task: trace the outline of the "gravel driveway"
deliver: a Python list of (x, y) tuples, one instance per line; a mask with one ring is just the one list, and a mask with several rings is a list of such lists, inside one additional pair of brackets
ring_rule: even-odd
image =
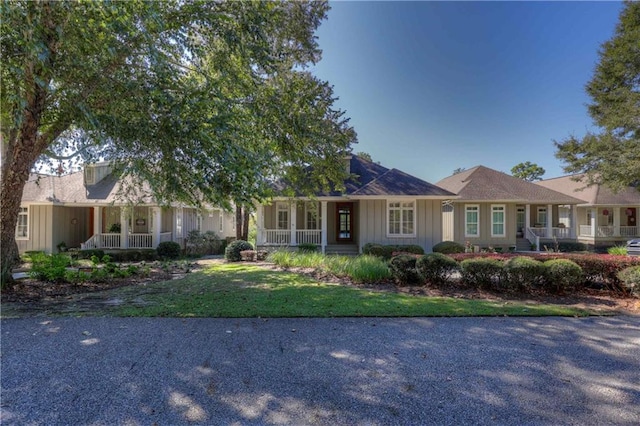
[(158, 425), (205, 424), (269, 425), (273, 424), (370, 425), (640, 425), (640, 317), (617, 317), (565, 318), (289, 319), (174, 319), (68, 318), (7, 319), (1, 321), (1, 424), (6, 425)]

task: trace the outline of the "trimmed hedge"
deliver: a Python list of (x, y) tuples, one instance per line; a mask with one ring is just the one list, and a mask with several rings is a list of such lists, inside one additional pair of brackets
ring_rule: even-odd
[(176, 259), (180, 257), (181, 253), (181, 247), (179, 243), (172, 241), (165, 241), (158, 244), (157, 251), (158, 256), (163, 259)]
[(460, 269), (460, 267), (454, 259), (441, 253), (430, 253), (418, 258), (416, 262), (416, 269), (417, 273), (422, 279), (422, 280), (435, 285), (442, 285), (446, 282), (450, 274)]
[(399, 255), (392, 258), (389, 265), (392, 275), (397, 283), (401, 285), (405, 285), (417, 283), (420, 281), (419, 277), (416, 271), (416, 257), (409, 255)]
[(297, 249), (300, 253), (301, 252), (309, 253), (318, 252), (319, 247), (315, 244), (309, 243), (298, 244)]
[(443, 241), (433, 246), (432, 251), (435, 253), (449, 254), (460, 253), (465, 253), (465, 248), (462, 244), (452, 241)]
[(576, 263), (568, 259), (556, 259), (547, 261), (543, 264), (546, 269), (547, 280), (546, 282), (548, 290), (559, 292), (564, 292), (568, 290), (573, 290), (579, 288), (583, 283), (583, 272), (581, 267)]
[(425, 254), (424, 250), (421, 246), (417, 245), (385, 245), (374, 243), (366, 243), (362, 248), (363, 254), (367, 254), (383, 258), (384, 259), (391, 259), (394, 255), (394, 253), (405, 253), (421, 255)]
[(522, 256), (518, 256), (507, 260), (504, 264), (504, 279), (502, 284), (514, 290), (522, 290), (542, 287), (545, 280), (545, 267), (543, 263), (530, 257)]
[(475, 258), (463, 260), (460, 264), (461, 268), (462, 281), (467, 285), (476, 288), (490, 288), (495, 284), (499, 284), (501, 280), (503, 272), (503, 262), (497, 259), (488, 257), (478, 257), (480, 258)]
[(225, 250), (225, 257), (228, 261), (232, 262), (236, 262), (242, 259), (240, 252), (248, 250), (253, 250), (254, 248), (252, 244), (246, 241), (242, 240), (235, 240), (228, 244)]

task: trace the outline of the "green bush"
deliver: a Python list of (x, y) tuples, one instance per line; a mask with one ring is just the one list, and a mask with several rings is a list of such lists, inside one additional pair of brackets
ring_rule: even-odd
[(379, 244), (372, 243), (368, 243), (363, 246), (362, 250), (363, 254), (368, 255), (379, 257), (383, 259), (391, 259), (393, 251), (393, 246), (386, 246)]
[(299, 244), (296, 249), (300, 252), (307, 252), (305, 253), (313, 252), (317, 252), (319, 247), (315, 244), (307, 243), (302, 243), (304, 244)]
[(627, 250), (626, 246), (613, 246), (615, 247), (610, 247), (607, 249), (607, 253), (611, 255), (627, 255)]
[(460, 253), (464, 253), (465, 249), (464, 245), (453, 241), (444, 241), (434, 245), (432, 251), (435, 253), (449, 254)]
[(570, 253), (571, 252), (582, 252), (587, 250), (587, 246), (585, 244), (577, 242), (558, 242), (557, 244), (560, 252)]
[(52, 255), (40, 254), (36, 253), (31, 255), (32, 267), (30, 274), (32, 278), (44, 281), (55, 282), (62, 282), (65, 280), (66, 268), (70, 266), (71, 260), (69, 256), (61, 253)]
[(545, 276), (545, 267), (543, 263), (530, 257), (522, 256), (519, 256), (508, 259), (504, 264), (504, 279), (503, 283), (508, 289), (520, 290), (531, 289), (540, 287), (544, 284)]
[(626, 268), (618, 272), (618, 279), (621, 281), (622, 287), (626, 292), (635, 296), (640, 296), (640, 266), (631, 266), (633, 267)]
[(158, 246), (156, 250), (158, 255), (161, 259), (176, 259), (180, 257), (181, 253), (181, 249), (180, 245), (176, 242), (172, 241), (164, 241), (166, 242), (161, 242)]
[(435, 285), (441, 285), (446, 282), (450, 274), (458, 270), (459, 270), (459, 265), (453, 258), (441, 253), (430, 253), (418, 258), (416, 262), (416, 270), (419, 276), (425, 281)]
[(97, 256), (98, 258), (102, 258), (105, 254), (103, 250), (99, 249), (88, 249), (86, 250), (80, 250), (77, 255), (79, 260), (80, 259), (90, 259), (94, 256)]
[(503, 272), (503, 265), (502, 261), (488, 257), (480, 257), (478, 258), (465, 259), (460, 263), (461, 269), (462, 280), (465, 284), (475, 288), (489, 288), (495, 283), (499, 283), (501, 280)]
[(547, 283), (547, 288), (552, 291), (561, 292), (576, 289), (583, 284), (583, 272), (581, 267), (576, 263), (567, 259), (555, 259), (544, 262), (544, 265), (546, 269)]
[(123, 250), (111, 252), (108, 254), (112, 257), (113, 261), (120, 262), (129, 262), (150, 261), (154, 261), (158, 259), (158, 252), (154, 249), (136, 249), (134, 250)]
[(425, 254), (424, 250), (421, 246), (417, 245), (395, 245), (391, 246), (394, 252), (410, 253), (412, 254), (423, 255)]
[(409, 255), (399, 255), (392, 258), (390, 262), (390, 267), (392, 275), (396, 282), (401, 285), (405, 285), (414, 283), (418, 283), (420, 279), (416, 271), (416, 257)]
[(254, 248), (252, 244), (246, 241), (242, 240), (235, 240), (228, 245), (225, 250), (225, 257), (228, 261), (235, 262), (241, 260), (241, 256), (240, 252), (247, 250), (253, 250)]

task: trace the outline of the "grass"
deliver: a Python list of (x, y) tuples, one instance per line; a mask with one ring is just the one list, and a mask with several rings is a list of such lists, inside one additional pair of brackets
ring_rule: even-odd
[(109, 309), (109, 315), (144, 317), (330, 317), (475, 316), (589, 316), (589, 311), (558, 305), (528, 304), (517, 302), (474, 300), (452, 298), (417, 296), (365, 289), (341, 285), (321, 283), (311, 278), (295, 273), (271, 270), (240, 263), (215, 265), (204, 271), (190, 274), (184, 279), (146, 285), (142, 294), (139, 288), (124, 288), (113, 291), (113, 296), (121, 299), (125, 303)]

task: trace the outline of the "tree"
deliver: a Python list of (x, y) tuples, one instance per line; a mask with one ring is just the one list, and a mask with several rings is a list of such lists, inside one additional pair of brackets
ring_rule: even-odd
[(568, 164), (563, 169), (570, 173), (584, 173), (587, 185), (602, 183), (617, 191), (629, 186), (636, 186), (640, 191), (640, 11), (640, 2), (625, 2), (613, 38), (602, 45), (599, 54), (599, 60), (592, 78), (586, 86), (586, 90), (592, 101), (588, 107), (588, 111), (596, 126), (600, 128), (599, 133), (588, 132), (582, 139), (571, 136), (561, 142), (554, 141), (557, 150), (555, 156)]
[(518, 164), (511, 169), (511, 174), (514, 176), (527, 181), (532, 182), (536, 180), (541, 180), (541, 177), (546, 173), (545, 169), (541, 167), (534, 163), (528, 162), (520, 163)]
[(459, 168), (454, 169), (452, 173), (453, 175), (461, 173), (465, 171), (467, 169), (463, 167), (459, 167)]
[(148, 181), (156, 198), (163, 203), (180, 201), (198, 205), (209, 203), (230, 207), (230, 203), (248, 204), (271, 196), (269, 182), (285, 175), (298, 192), (341, 185), (346, 174), (341, 162), (356, 137), (343, 112), (334, 108), (333, 88), (304, 69), (321, 58), (314, 33), (326, 15), (329, 6), (324, 2), (151, 2), (135, 0), (123, 2), (78, 2), (46, 1), (3, 1), (1, 5), (2, 88), (0, 92), (2, 151), (0, 257), (3, 284), (7, 282), (17, 254), (14, 232), (23, 189), (30, 171), (47, 156), (67, 161), (75, 157), (85, 161), (110, 159), (122, 177), (129, 176), (128, 182)]

